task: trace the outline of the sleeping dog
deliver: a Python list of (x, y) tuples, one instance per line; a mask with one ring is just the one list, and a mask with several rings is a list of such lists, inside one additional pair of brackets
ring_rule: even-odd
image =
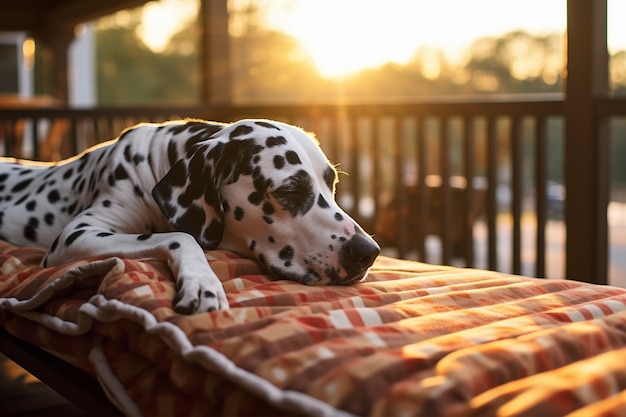
[(274, 277), (309, 284), (353, 284), (363, 279), (380, 251), (379, 245), (335, 203), (334, 194), (338, 175), (312, 136), (291, 125), (268, 120), (242, 120), (231, 125), (197, 120), (184, 120), (157, 124), (141, 124), (126, 130), (118, 139), (101, 144), (75, 157), (58, 163), (46, 164), (4, 158), (0, 160), (0, 238), (17, 245), (49, 248), (42, 266), (52, 266), (91, 256), (121, 256), (129, 258), (154, 258), (167, 260), (176, 278), (177, 292), (174, 303), (176, 312), (188, 314), (228, 308), (228, 302), (221, 284), (207, 262), (203, 249), (226, 249), (256, 260)]

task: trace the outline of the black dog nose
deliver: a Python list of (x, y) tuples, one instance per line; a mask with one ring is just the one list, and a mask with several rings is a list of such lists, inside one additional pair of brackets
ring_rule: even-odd
[(360, 234), (356, 234), (348, 241), (344, 247), (346, 258), (345, 260), (348, 265), (344, 265), (348, 271), (359, 272), (371, 266), (381, 251), (379, 246), (372, 239)]

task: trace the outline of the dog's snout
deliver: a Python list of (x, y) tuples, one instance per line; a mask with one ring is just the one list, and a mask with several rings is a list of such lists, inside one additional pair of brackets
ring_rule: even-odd
[(357, 233), (350, 241), (348, 245), (348, 249), (352, 261), (362, 269), (371, 266), (376, 258), (380, 253), (380, 249), (378, 245), (370, 239), (367, 238)]
[(380, 253), (380, 248), (372, 238), (359, 234), (357, 234), (347, 241), (342, 249), (341, 264), (348, 273), (349, 280), (356, 278), (363, 277), (365, 272), (374, 262), (377, 257)]

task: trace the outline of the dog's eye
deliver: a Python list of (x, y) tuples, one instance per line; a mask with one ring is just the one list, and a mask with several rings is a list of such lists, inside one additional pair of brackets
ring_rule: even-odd
[(333, 193), (334, 195), (336, 186), (337, 180), (337, 173), (335, 169), (331, 166), (328, 166), (324, 172), (323, 176), (326, 184)]
[(315, 197), (310, 176), (306, 171), (300, 170), (295, 174), (286, 179), (277, 189), (272, 192), (272, 195), (282, 207), (294, 216), (298, 214), (304, 214), (310, 210), (314, 203)]

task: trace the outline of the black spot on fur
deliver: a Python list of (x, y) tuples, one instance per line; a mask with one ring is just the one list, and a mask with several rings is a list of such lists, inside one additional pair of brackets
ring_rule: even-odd
[(33, 180), (31, 177), (30, 179), (26, 179), (16, 184), (11, 190), (11, 192), (18, 192), (23, 190), (30, 185)]
[(112, 204), (110, 200), (104, 200), (102, 203), (103, 206), (108, 208), (108, 206), (109, 208)]
[(263, 194), (263, 193), (256, 191), (249, 194), (248, 199), (249, 202), (255, 205), (259, 205), (264, 199), (265, 198)]
[(84, 231), (86, 230), (79, 230), (69, 235), (65, 242), (65, 246), (69, 246), (77, 239), (86, 232)]
[(268, 224), (273, 224), (274, 222), (273, 218), (272, 218), (269, 216), (265, 215), (264, 217), (263, 215), (263, 220)]
[(114, 235), (112, 234), (114, 233), (105, 232), (101, 232), (96, 235), (98, 237), (106, 237)]
[(123, 166), (120, 162), (115, 169), (114, 174), (115, 180), (125, 180), (129, 178), (129, 175), (127, 171), (124, 166)]
[(23, 233), (25, 238), (31, 241), (35, 242), (37, 239), (37, 229), (39, 225), (39, 221), (36, 217), (31, 217), (28, 221), (24, 228)]
[(51, 226), (52, 225), (54, 224), (55, 217), (53, 213), (48, 212), (48, 213), (45, 214), (43, 219), (46, 224)]
[(180, 244), (179, 242), (173, 242), (169, 245), (169, 249), (172, 250), (174, 250), (179, 249), (181, 245)]
[(137, 235), (137, 240), (140, 241), (144, 241), (150, 239), (152, 236), (152, 234), (142, 234), (138, 236)]
[(284, 137), (280, 136), (271, 136), (273, 137), (268, 137), (266, 140), (266, 146), (269, 147), (284, 145), (288, 142), (287, 141)]
[(235, 220), (240, 221), (241, 221), (244, 216), (244, 210), (240, 207), (236, 207), (234, 211), (234, 214)]
[(74, 203), (69, 206), (68, 205), (67, 211), (69, 215), (73, 215), (76, 210), (77, 206), (77, 202), (74, 202)]
[(322, 208), (328, 208), (329, 206), (328, 202), (324, 198), (321, 194), (319, 194), (318, 199), (318, 206)]
[(138, 185), (134, 185), (134, 192), (136, 196), (143, 198), (143, 189)]
[(291, 150), (286, 152), (285, 156), (288, 162), (293, 165), (297, 165), (302, 163), (298, 155), (295, 151), (291, 151)]
[(326, 184), (328, 186), (330, 190), (335, 191), (336, 173), (336, 172), (332, 167), (328, 166), (325, 170), (323, 174), (323, 177)]
[(31, 200), (25, 206), (27, 211), (34, 211), (37, 205), (37, 203), (35, 200)]
[(275, 238), (273, 236), (269, 236), (268, 239), (269, 242), (271, 243), (275, 243)]
[(16, 201), (15, 201), (14, 205), (18, 205), (22, 203), (27, 199), (28, 199), (29, 195), (27, 194), (25, 195), (24, 195), (19, 199)]
[(254, 177), (253, 182), (254, 189), (261, 193), (265, 194), (266, 193), (268, 189), (273, 183), (274, 182), (270, 179), (266, 179), (264, 176), (260, 175), (261, 176)]
[(84, 169), (90, 157), (90, 153), (85, 153), (80, 159), (80, 163), (77, 169), (78, 174), (79, 173), (83, 172)]
[(1, 174), (0, 175), (0, 182), (2, 182), (6, 181), (6, 180), (9, 176), (9, 174), (5, 173)]
[(247, 125), (239, 125), (232, 131), (229, 136), (231, 140), (239, 136), (245, 135), (251, 133), (253, 130), (253, 128)]
[(255, 251), (254, 250), (256, 246), (256, 241), (254, 240), (252, 240), (249, 246), (249, 250), (251, 251)]
[(83, 178), (80, 182), (76, 191), (81, 195), (84, 188), (85, 184), (85, 179)]
[(266, 201), (263, 205), (263, 213), (266, 215), (272, 215), (275, 211), (275, 209), (272, 204)]
[(343, 220), (343, 216), (339, 213), (335, 213), (335, 216), (334, 216), (337, 221), (341, 221)]
[(137, 153), (137, 154), (134, 155), (132, 159), (135, 165), (138, 165), (145, 160), (145, 157), (142, 155)]
[(124, 148), (123, 154), (126, 161), (127, 162), (131, 162), (131, 149), (130, 144), (127, 144)]
[(293, 247), (289, 245), (284, 246), (279, 252), (279, 258), (282, 260), (286, 261), (284, 266), (290, 266), (290, 262), (293, 258), (295, 253)]
[(74, 173), (72, 168), (69, 168), (63, 175), (63, 179), (66, 180), (73, 176), (73, 172)]
[(277, 155), (275, 155), (273, 160), (274, 166), (275, 168), (280, 170), (281, 169), (285, 166), (285, 159), (283, 156)]
[(175, 164), (178, 159), (178, 154), (176, 144), (173, 140), (168, 143), (168, 144), (167, 150), (168, 160), (171, 166)]
[(59, 201), (60, 199), (60, 195), (58, 191), (59, 190), (53, 190), (49, 192), (47, 197), (49, 202), (52, 204), (53, 204)]
[(273, 129), (280, 130), (278, 127), (270, 123), (262, 121), (256, 121), (255, 123), (256, 125), (264, 127)]

